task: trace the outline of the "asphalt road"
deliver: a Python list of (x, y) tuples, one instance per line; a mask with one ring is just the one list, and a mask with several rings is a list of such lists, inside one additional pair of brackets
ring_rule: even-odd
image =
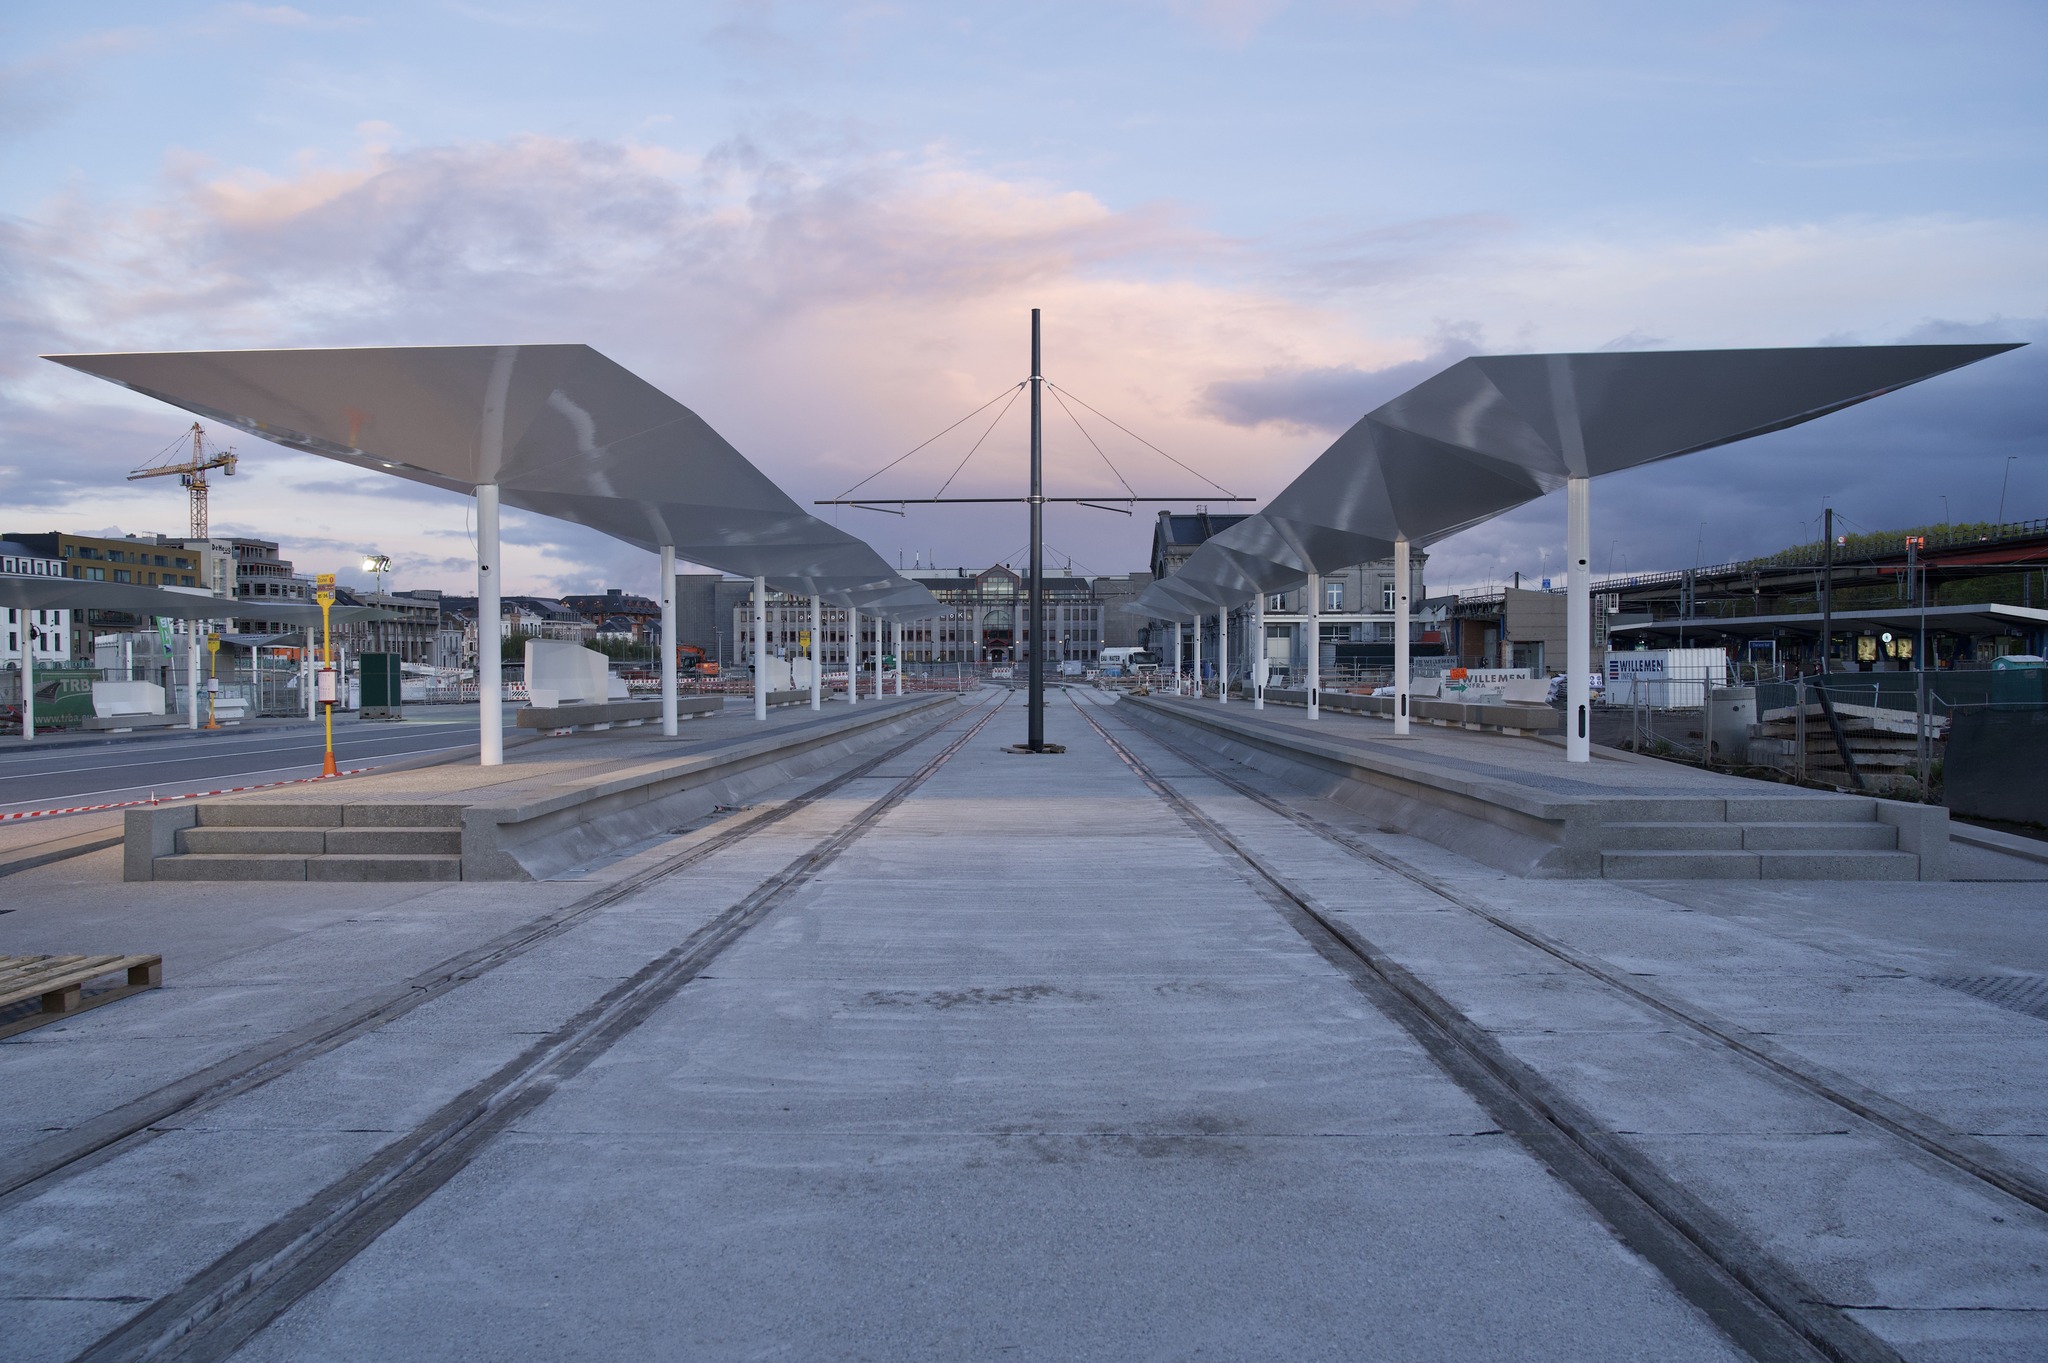
[[(318, 727), (255, 730), (245, 734), (152, 735), (110, 744), (15, 748), (0, 754), (0, 814), (37, 809), (103, 804), (155, 795), (162, 797), (319, 775), (324, 741)], [(345, 770), (475, 744), (477, 732), (474, 710), (441, 716), (410, 718), (398, 724), (347, 724), (336, 726), (336, 762)]]

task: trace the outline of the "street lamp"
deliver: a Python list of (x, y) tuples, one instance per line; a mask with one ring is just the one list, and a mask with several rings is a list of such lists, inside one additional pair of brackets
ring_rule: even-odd
[(383, 554), (371, 553), (364, 556), (362, 560), (362, 570), (376, 577), (376, 591), (379, 595), (383, 594), (383, 578), (393, 569), (389, 556)]

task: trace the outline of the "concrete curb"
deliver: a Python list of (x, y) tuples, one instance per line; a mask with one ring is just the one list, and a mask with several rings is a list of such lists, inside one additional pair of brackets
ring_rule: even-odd
[(124, 836), (122, 826), (114, 825), (22, 847), (0, 855), (0, 877), (6, 876), (120, 845)]
[(2041, 864), (2048, 864), (2048, 842), (1968, 824), (1952, 822), (1949, 829), (1950, 840), (1981, 849), (1992, 851)]

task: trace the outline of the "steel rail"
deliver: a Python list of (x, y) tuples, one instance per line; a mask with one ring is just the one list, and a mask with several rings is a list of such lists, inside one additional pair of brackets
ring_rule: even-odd
[(806, 885), (968, 743), (1007, 701), (986, 708), (968, 729), (824, 840), (762, 880), (752, 891), (486, 1078), (467, 1089), (396, 1141), (235, 1247), (78, 1354), (73, 1363), (166, 1359), (215, 1360), (228, 1358), (266, 1325), (324, 1282), (456, 1175), (517, 1119), (535, 1109), (658, 1010), (797, 889)]
[(1773, 1075), (1899, 1139), (1904, 1140), (1958, 1171), (2037, 1211), (2048, 1214), (2048, 1176), (1986, 1142), (1812, 1060), (1748, 1028), (1677, 999), (1512, 920), (1395, 855), (1372, 847), (1354, 834), (1280, 801), (1143, 726), (1148, 737), (1229, 789), (1333, 843), (1350, 854), (1389, 871), (1707, 1039), (1739, 1053)]
[(1832, 1363), (1901, 1363), (1898, 1353), (1628, 1145), (1551, 1082), (1506, 1051), (1491, 1035), (1355, 929), (1339, 922), (1313, 899), (1167, 782), (1069, 695), (1077, 711), (1126, 766), (1199, 836), (1243, 865), (1251, 886), (1381, 1011), (1401, 1028), (1514, 1139), (1580, 1196), (1629, 1247), (1653, 1264), (1676, 1290), (1758, 1363), (1828, 1360)]
[(653, 865), (453, 955), (394, 986), (145, 1094), (0, 1161), (0, 1211), (38, 1196), (61, 1181), (154, 1138), (162, 1124), (191, 1117), (258, 1088), (368, 1032), (386, 1026), (419, 1007), (531, 951), (587, 917), (726, 850), (754, 834), (779, 823), (916, 746), (957, 718), (949, 715), (885, 751), (751, 817), (727, 821), (711, 835)]

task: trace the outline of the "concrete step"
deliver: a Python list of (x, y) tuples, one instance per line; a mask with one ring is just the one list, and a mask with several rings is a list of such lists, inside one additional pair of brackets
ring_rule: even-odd
[(1642, 850), (1636, 851), (1602, 852), (1602, 877), (1616, 879), (1666, 879), (1675, 880), (1736, 879), (1751, 880), (1759, 878), (1759, 853), (1721, 850), (1691, 851)]
[(153, 864), (154, 879), (175, 881), (302, 881), (306, 879), (307, 857), (286, 855), (239, 855), (198, 854), (155, 858)]
[(1919, 858), (1916, 854), (1892, 851), (1765, 851), (1757, 854), (1760, 878), (1795, 880), (1917, 881), (1920, 873)]
[(180, 830), (176, 836), (176, 850), (182, 854), (227, 855), (318, 855), (326, 851), (326, 831), (318, 828), (215, 826)]
[(341, 823), (348, 828), (461, 828), (464, 805), (443, 803), (365, 803), (345, 806)]
[(393, 827), (371, 826), (335, 828), (324, 833), (325, 852), (331, 855), (431, 855), (460, 856), (462, 830), (458, 827)]
[(197, 824), (202, 827), (340, 827), (343, 821), (343, 806), (335, 804), (223, 801), (200, 803), (197, 808)]
[(1868, 797), (1828, 795), (1764, 796), (1730, 798), (1726, 802), (1726, 819), (1733, 823), (1791, 822), (1796, 823), (1834, 822), (1874, 822), (1876, 818), (1876, 801)]
[(457, 855), (326, 855), (305, 861), (305, 878), (312, 881), (341, 882), (397, 881), (459, 881), (461, 877), (461, 858)]
[(1740, 851), (1744, 847), (1741, 826), (1715, 822), (1644, 822), (1606, 823), (1601, 830), (1602, 852), (1646, 851)]
[(1742, 848), (1754, 851), (1839, 851), (1850, 852), (1897, 851), (1898, 830), (1894, 826), (1874, 822), (1784, 822), (1740, 825)]

